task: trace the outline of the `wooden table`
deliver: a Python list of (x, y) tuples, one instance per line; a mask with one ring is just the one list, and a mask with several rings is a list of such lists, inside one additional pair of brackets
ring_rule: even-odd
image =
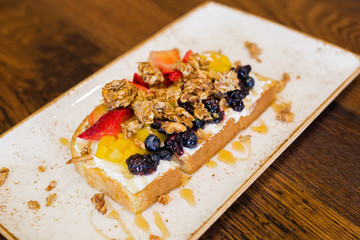
[[(139, 1), (97, 0), (76, 1), (70, 0), (40, 0), (36, 1), (16, 0), (1, 0), (0, 8), (0, 133), (5, 131), (115, 58), (152, 35), (166, 25), (204, 1), (201, 0), (172, 1), (150, 0)], [(351, 239), (360, 238), (360, 78), (358, 77), (257, 180), (225, 213), (203, 236), (202, 239)], [(239, 0), (235, 1), (219, 1), (304, 32), (360, 54), (360, 0), (355, 0)]]

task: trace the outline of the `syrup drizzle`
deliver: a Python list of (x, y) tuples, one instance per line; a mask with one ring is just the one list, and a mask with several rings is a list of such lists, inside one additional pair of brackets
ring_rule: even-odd
[(155, 210), (152, 211), (154, 212), (152, 212), (155, 219), (155, 223), (162, 233), (164, 239), (168, 238), (170, 235), (170, 234), (163, 221), (159, 213)]
[(253, 126), (252, 125), (251, 130), (259, 133), (264, 134), (268, 133), (268, 129), (265, 123), (262, 119), (259, 119), (260, 125), (261, 126)]
[(217, 163), (214, 161), (210, 160), (206, 162), (206, 166), (209, 168), (216, 168), (217, 167)]
[(240, 152), (246, 152), (246, 150), (244, 146), (243, 142), (239, 141), (234, 141), (232, 144), (232, 148), (237, 151)]
[(62, 145), (66, 147), (69, 147), (70, 143), (66, 138), (62, 137), (59, 139), (59, 140)]
[(235, 164), (236, 160), (237, 160), (233, 155), (232, 153), (227, 150), (223, 149), (218, 153), (218, 160), (219, 160), (227, 164), (231, 165)]
[(180, 196), (187, 201), (190, 206), (196, 206), (196, 202), (194, 197), (193, 192), (192, 190), (187, 188), (184, 188), (180, 190)]
[(111, 238), (104, 233), (101, 229), (96, 226), (95, 225), (93, 221), (93, 215), (94, 211), (91, 211), (90, 215), (89, 216), (90, 223), (94, 230), (100, 235), (104, 238), (109, 240), (113, 239)]
[(106, 216), (112, 219), (116, 219), (119, 223), (122, 229), (128, 236), (126, 240), (134, 240), (134, 238), (131, 233), (122, 220), (119, 215), (117, 211), (113, 210)]
[(144, 231), (149, 234), (151, 234), (150, 227), (148, 223), (144, 217), (143, 217), (141, 213), (137, 213), (139, 214), (135, 214), (135, 223), (138, 227)]

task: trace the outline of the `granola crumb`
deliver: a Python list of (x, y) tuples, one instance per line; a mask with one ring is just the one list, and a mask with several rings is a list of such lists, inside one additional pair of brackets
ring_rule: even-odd
[(297, 74), (296, 79), (300, 79), (301, 78), (299, 74), (298, 76)]
[(159, 236), (151, 234), (150, 236), (149, 234), (149, 240), (160, 240), (163, 239), (159, 237)]
[(272, 105), (272, 107), (276, 114), (276, 119), (280, 121), (287, 122), (289, 123), (293, 121), (295, 113), (291, 112), (291, 107), (292, 103), (289, 101), (281, 100), (280, 101), (278, 97), (277, 101), (280, 103), (274, 102)]
[(51, 181), (47, 187), (45, 189), (46, 191), (50, 191), (56, 187), (57, 183), (54, 179), (53, 181)]
[(165, 195), (161, 195), (157, 200), (157, 202), (162, 203), (160, 204), (166, 205), (170, 202), (170, 198), (168, 194), (163, 194)]
[(46, 198), (46, 205), (47, 207), (52, 206), (54, 202), (55, 202), (57, 198), (57, 194), (55, 193), (51, 194)]
[(38, 166), (38, 171), (43, 173), (44, 172), (46, 171), (46, 167), (44, 166)]
[(251, 59), (252, 58), (256, 59), (259, 63), (263, 61), (257, 57), (261, 54), (262, 50), (262, 49), (257, 46), (257, 44), (251, 42), (245, 41), (245, 46), (249, 51)]
[(278, 93), (282, 91), (286, 85), (289, 80), (290, 82), (290, 75), (288, 73), (284, 72), (282, 78), (279, 82), (279, 83), (277, 87), (277, 91)]
[(40, 208), (40, 206), (38, 202), (33, 200), (31, 200), (27, 202), (29, 208), (35, 210), (39, 210)]
[(8, 176), (9, 170), (9, 169), (4, 167), (0, 169), (0, 186), (3, 185), (3, 184)]
[(97, 193), (91, 198), (91, 202), (95, 204), (95, 206), (96, 210), (103, 214), (103, 215), (106, 214), (107, 210), (107, 206), (104, 197), (105, 199), (105, 194), (103, 193)]

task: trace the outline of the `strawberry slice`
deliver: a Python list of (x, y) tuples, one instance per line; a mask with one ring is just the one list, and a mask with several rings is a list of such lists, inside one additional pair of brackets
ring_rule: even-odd
[(176, 62), (176, 61), (180, 60), (179, 53), (180, 52), (176, 49), (172, 49), (174, 50), (162, 51), (151, 51), (149, 56), (148, 61), (149, 62), (160, 69), (164, 75), (171, 72), (175, 70), (173, 66)]
[(133, 83), (134, 83), (138, 84), (147, 88), (149, 88), (148, 84), (144, 82), (142, 78), (140, 77), (138, 73), (134, 73), (133, 79)]
[(96, 107), (95, 108), (91, 113), (88, 118), (88, 122), (90, 126), (91, 126), (100, 119), (100, 117), (106, 113), (107, 112), (107, 108), (105, 104), (102, 104)]
[(188, 63), (189, 59), (190, 56), (193, 55), (193, 54), (192, 50), (188, 50), (190, 51), (187, 51), (183, 59), (184, 64), (185, 63)]
[(135, 83), (129, 80), (125, 79), (123, 80), (125, 80), (132, 84), (137, 88), (142, 91), (143, 91), (153, 94), (153, 92), (151, 91), (146, 87), (137, 83)]
[(97, 122), (82, 133), (77, 137), (79, 137), (86, 140), (99, 140), (104, 136), (117, 136), (117, 134), (122, 132), (121, 125), (122, 123), (131, 118), (132, 113), (130, 109), (124, 108), (126, 109), (122, 108), (120, 109), (112, 110), (101, 116)]
[(178, 70), (176, 70), (174, 71), (169, 74), (169, 79), (174, 82), (180, 80), (183, 76), (182, 72)]

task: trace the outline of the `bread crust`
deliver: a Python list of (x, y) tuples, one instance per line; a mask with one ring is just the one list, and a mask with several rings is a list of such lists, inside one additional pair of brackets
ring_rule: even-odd
[(277, 81), (272, 81), (268, 88), (264, 90), (259, 99), (254, 103), (252, 112), (246, 117), (241, 117), (239, 121), (235, 123), (234, 119), (229, 119), (219, 133), (213, 135), (210, 139), (206, 139), (203, 145), (195, 153), (190, 156), (176, 156), (175, 161), (180, 165), (180, 169), (187, 174), (191, 174), (195, 172), (202, 166), (211, 158), (227, 145), (227, 143), (233, 139), (240, 131), (246, 128), (266, 110), (271, 104), (275, 100), (277, 91)]
[[(143, 211), (157, 201), (160, 196), (168, 193), (172, 190), (180, 186), (182, 179), (182, 173), (178, 167), (169, 170), (155, 179), (143, 189), (135, 194), (130, 193), (125, 186), (116, 180), (111, 178), (102, 170), (98, 168), (88, 166), (88, 163), (84, 162), (75, 163), (75, 167), (78, 172), (85, 177), (89, 185), (108, 195), (110, 197), (115, 201), (124, 206), (131, 212), (138, 213)], [(79, 156), (75, 148), (76, 138), (85, 128), (87, 118), (85, 118), (73, 135), (71, 142), (71, 152), (73, 158)]]

